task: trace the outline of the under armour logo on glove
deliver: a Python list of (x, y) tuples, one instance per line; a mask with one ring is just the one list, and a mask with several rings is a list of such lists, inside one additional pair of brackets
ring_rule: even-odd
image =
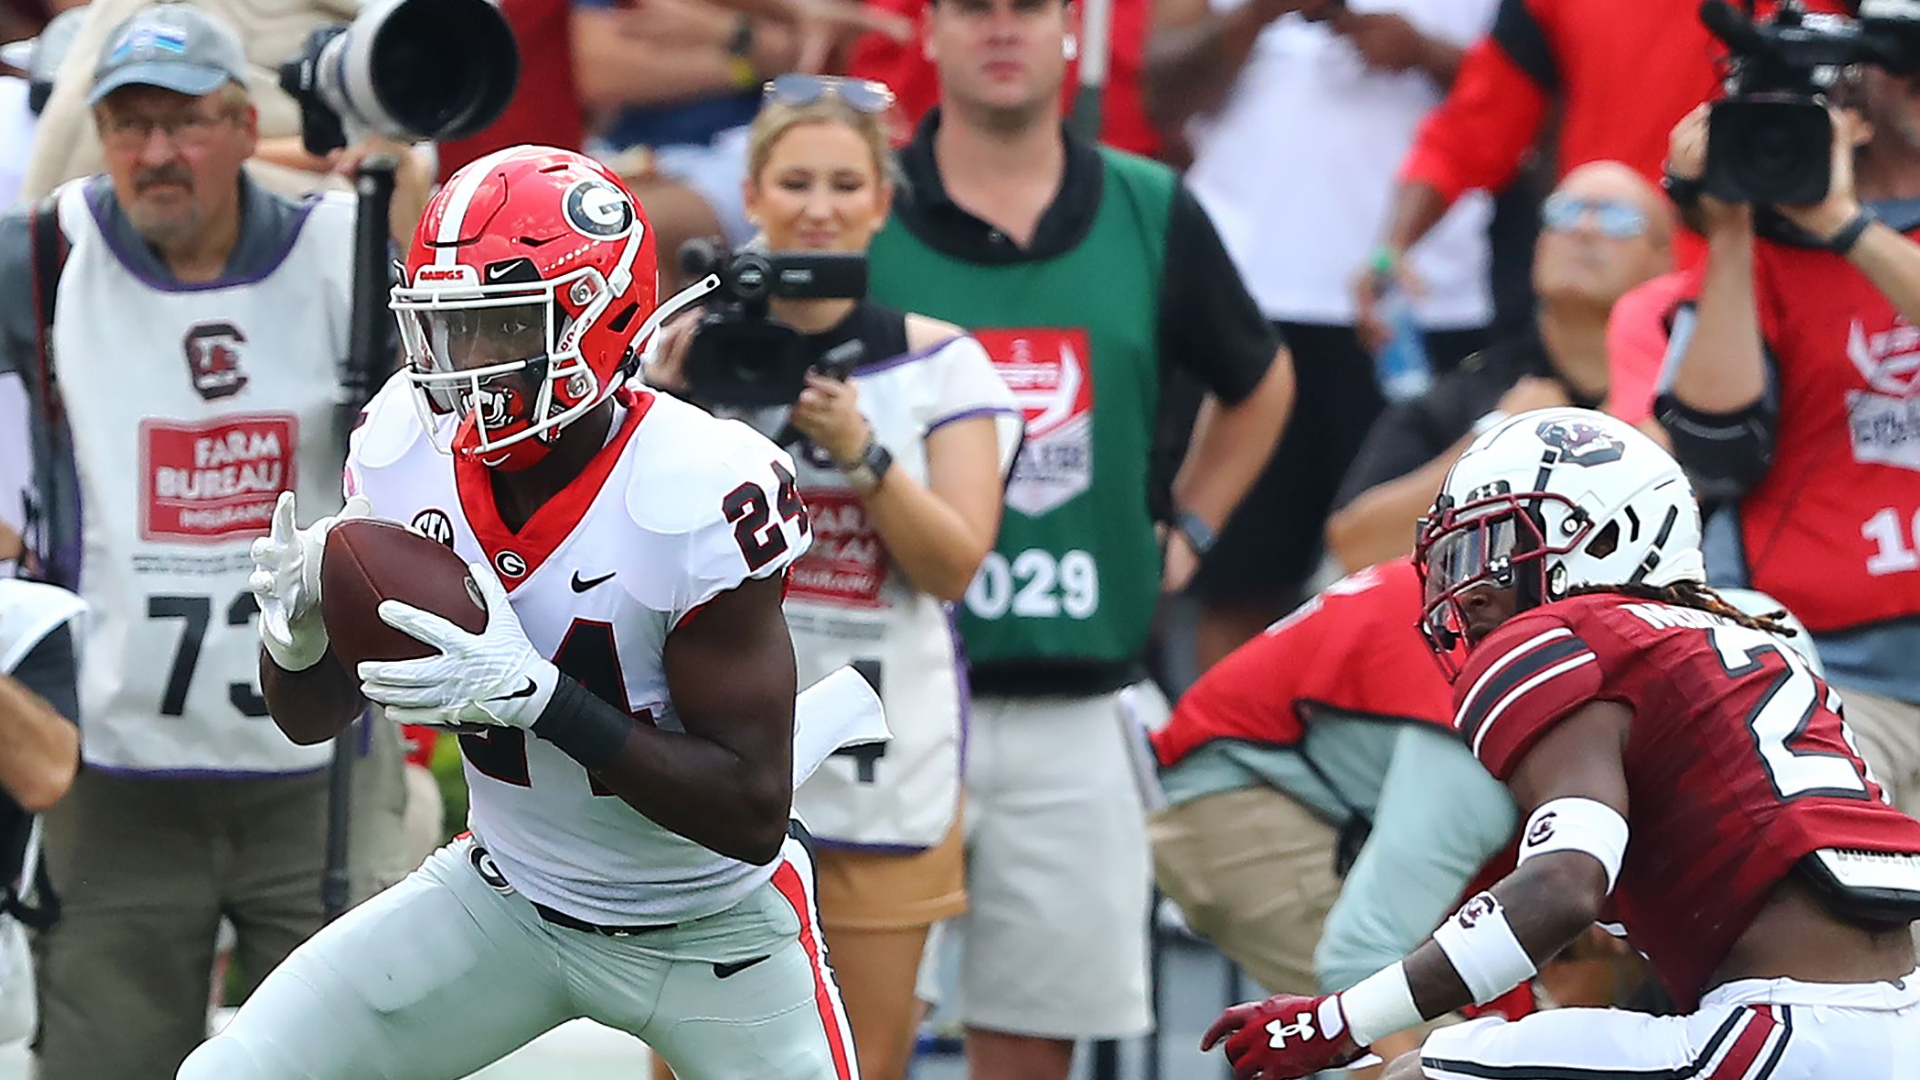
[(1224, 1041), (1224, 1051), (1236, 1080), (1293, 1080), (1352, 1062), (1364, 1052), (1351, 1035), (1337, 995), (1310, 997), (1282, 993), (1262, 1002), (1237, 1005), (1227, 1009), (1202, 1038), (1202, 1051)]
[(1297, 1015), (1296, 1023), (1291, 1025), (1285, 1024), (1283, 1019), (1275, 1019), (1266, 1024), (1266, 1030), (1270, 1037), (1269, 1046), (1273, 1049), (1284, 1049), (1288, 1038), (1291, 1037), (1297, 1040), (1314, 1038), (1316, 1034), (1313, 1024), (1313, 1018), (1310, 1013), (1302, 1012)]

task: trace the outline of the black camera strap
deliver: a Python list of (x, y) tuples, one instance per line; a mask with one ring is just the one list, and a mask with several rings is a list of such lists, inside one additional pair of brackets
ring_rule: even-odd
[(70, 247), (58, 220), (57, 192), (40, 200), (32, 211), (29, 229), (30, 261), (35, 318), (34, 377), (45, 453), (34, 454), (35, 494), (29, 494), (26, 508), (26, 536), (22, 539), (37, 562), (32, 576), (73, 589), (78, 579), (77, 551), (68, 552), (77, 545), (62, 543), (69, 535), (55, 462), (71, 460), (71, 443), (52, 355), (53, 322), (58, 288)]

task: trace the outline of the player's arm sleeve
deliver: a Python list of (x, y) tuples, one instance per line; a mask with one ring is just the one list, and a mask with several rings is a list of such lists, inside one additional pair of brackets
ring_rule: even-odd
[(1341, 991), (1406, 956), (1431, 934), (1485, 863), (1507, 845), (1517, 824), (1517, 810), (1504, 787), (1476, 762), (1464, 744), (1448, 732), (1426, 724), (1412, 724), (1398, 736), (1369, 836), (1328, 917), (1313, 959), (1322, 992)]
[(63, 623), (53, 628), (32, 647), (14, 668), (11, 675), (17, 682), (43, 699), (62, 716), (76, 723), (79, 713), (77, 698), (77, 661), (70, 624)]
[(1447, 98), (1425, 118), (1400, 169), (1402, 181), (1424, 183), (1436, 189), (1450, 203), (1469, 189), (1501, 190), (1511, 181), (1539, 135), (1551, 98), (1559, 91), (1559, 69), (1548, 34), (1535, 8), (1540, 0), (1502, 0), (1491, 32), (1467, 49)]
[(1505, 781), (1512, 768), (1543, 733), (1597, 697), (1603, 682), (1599, 656), (1568, 624), (1538, 609), (1508, 622), (1475, 650), (1466, 668), (1455, 682), (1457, 707), (1454, 725), (1476, 757), (1495, 777)]
[(671, 603), (670, 626), (677, 626), (715, 596), (750, 580), (780, 575), (807, 550), (812, 538), (811, 526), (795, 485), (793, 461), (786, 453), (737, 422), (727, 421), (739, 437), (734, 445), (723, 447), (705, 475), (698, 476), (699, 498), (710, 500), (710, 505), (697, 507), (701, 523), (683, 534), (685, 571)]
[(1002, 477), (1009, 473), (1024, 434), (1024, 416), (1011, 390), (997, 372), (983, 346), (970, 335), (963, 334), (940, 345), (934, 360), (941, 364), (942, 373), (939, 394), (925, 433), (930, 434), (948, 424), (968, 419), (985, 417), (994, 420), (999, 467)]
[(1230, 406), (1246, 399), (1264, 378), (1283, 342), (1253, 300), (1207, 213), (1184, 185), (1177, 187), (1169, 209), (1160, 300), (1158, 341), (1161, 357), (1194, 375), (1212, 394)]

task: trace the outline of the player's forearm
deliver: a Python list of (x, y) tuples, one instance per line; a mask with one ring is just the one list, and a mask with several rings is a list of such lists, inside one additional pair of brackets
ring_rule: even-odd
[(1172, 485), (1172, 498), (1176, 510), (1196, 513), (1215, 529), (1221, 528), (1266, 466), (1293, 408), (1295, 386), (1290, 354), (1283, 348), (1278, 352), (1263, 379), (1246, 398), (1231, 406), (1210, 395), (1203, 404), (1195, 423), (1192, 444)]
[[(1503, 918), (1534, 967), (1555, 956), (1597, 920), (1607, 892), (1606, 870), (1594, 859), (1580, 852), (1562, 851), (1541, 855), (1525, 862), (1490, 890), (1502, 910), (1484, 918)], [(1407, 980), (1421, 1017), (1429, 1020), (1476, 1003), (1455, 963), (1430, 939), (1404, 961)], [(1471, 898), (1462, 912), (1476, 907)]]
[(290, 672), (280, 667), (263, 648), (260, 652), (259, 666), (262, 691), (270, 714), (283, 733), (296, 744), (311, 745), (331, 739), (347, 728), (367, 705), (357, 682), (344, 668), (330, 650), (313, 666), (298, 672)]
[(1671, 394), (1684, 406), (1709, 414), (1731, 414), (1751, 406), (1765, 395), (1767, 382), (1753, 283), (1752, 233), (1745, 227), (1720, 228), (1709, 239), (1709, 249), (1693, 332), (1684, 349), (1671, 386)]
[(5, 674), (0, 674), (0, 752), (0, 785), (29, 813), (40, 813), (52, 805), (70, 788), (79, 763), (79, 741), (77, 725), (59, 714), (47, 701)]
[(730, 748), (696, 735), (667, 731), (637, 721), (564, 677), (532, 730), (583, 764), (600, 783), (653, 822), (723, 856), (762, 865), (776, 858), (786, 832), (792, 796), (790, 769), (749, 760)]

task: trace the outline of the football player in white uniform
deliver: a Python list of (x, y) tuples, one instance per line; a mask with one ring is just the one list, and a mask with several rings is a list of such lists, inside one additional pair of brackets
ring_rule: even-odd
[(785, 567), (808, 547), (809, 527), (788, 456), (750, 429), (626, 383), (638, 344), (657, 326), (654, 241), (637, 201), (609, 171), (576, 152), (517, 146), (460, 170), (426, 208), (394, 298), (408, 363), (370, 404), (347, 457), (348, 511), (405, 522), (467, 557), (490, 614), (480, 634), (390, 600), (380, 617), (440, 651), (428, 659), (343, 666), (332, 656), (318, 608), (318, 561), (329, 521), (295, 531), (289, 501), (257, 551), (265, 694), (277, 724), (299, 743), (329, 739), (371, 699), (397, 721), (458, 728), (471, 792), (471, 833), (436, 853), (409, 879), (340, 919), (295, 952), (179, 1071), (181, 1080), (463, 1078), (566, 1020), (585, 1016), (641, 1037), (686, 1080), (852, 1080), (857, 1066), (816, 924), (810, 859), (788, 825), (794, 766), (795, 659), (780, 608)]

